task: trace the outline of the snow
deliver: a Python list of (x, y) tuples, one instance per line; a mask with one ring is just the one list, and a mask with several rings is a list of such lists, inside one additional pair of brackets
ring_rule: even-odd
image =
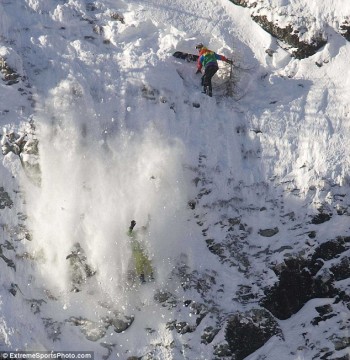
[[(5, 155), (1, 169), (2, 187), (12, 190), (15, 205), (2, 216), (2, 244), (13, 234), (19, 211), (26, 214), (32, 241), (21, 241), (19, 251), (33, 255), (36, 261), (19, 261), (15, 273), (3, 264), (2, 277), (0, 330), (1, 350), (18, 349), (94, 350), (96, 360), (106, 354), (106, 348), (87, 340), (78, 328), (65, 323), (70, 316), (81, 317), (97, 322), (114, 309), (136, 317), (128, 331), (118, 335), (110, 326), (102, 342), (112, 345), (113, 358), (142, 356), (162, 344), (156, 356), (160, 359), (211, 359), (213, 346), (223, 341), (223, 330), (207, 348), (196, 334), (173, 334), (167, 328), (167, 324), (180, 316), (190, 318), (190, 314), (156, 304), (152, 297), (158, 288), (163, 288), (186, 300), (190, 293), (183, 293), (179, 279), (171, 275), (181, 260), (193, 271), (218, 273), (217, 288), (224, 283), (225, 295), (216, 294), (220, 307), (229, 314), (244, 305), (231, 302), (239, 285), (248, 282), (236, 267), (223, 264), (208, 249), (198, 222), (203, 221), (208, 238), (224, 239), (224, 231), (211, 225), (239, 215), (252, 235), (244, 249), (252, 254), (252, 269), (268, 286), (277, 280), (258, 253), (268, 248), (274, 253), (266, 259), (272, 264), (279, 264), (285, 253), (276, 251), (287, 244), (291, 253), (306, 249), (305, 239), (298, 240), (287, 223), (273, 239), (258, 235), (260, 229), (274, 228), (281, 218), (276, 209), (283, 203), (284, 215), (294, 211), (297, 223), (305, 223), (327, 199), (335, 187), (348, 194), (350, 158), (347, 140), (350, 136), (349, 73), (350, 44), (339, 33), (339, 25), (349, 13), (349, 5), (343, 1), (264, 0), (253, 10), (237, 6), (226, 0), (201, 1), (197, 0), (97, 1), (7, 0), (0, 3), (0, 57), (21, 76), (19, 83), (10, 86), (0, 82), (0, 119), (2, 128), (23, 131), (31, 117), (36, 121), (40, 153), (41, 187), (34, 185), (23, 172), (18, 159), (14, 154)], [(272, 16), (282, 24), (302, 10), (304, 20), (295, 16), (297, 27), (307, 19), (313, 23), (303, 37), (307, 40), (321, 30), (329, 42), (313, 56), (302, 60), (295, 59), (251, 19), (251, 11)], [(234, 60), (237, 82), (233, 98), (223, 96), (229, 65), (222, 63), (214, 81), (214, 98), (200, 94), (200, 77), (195, 74), (195, 65), (171, 57), (175, 50), (194, 52), (196, 42), (203, 42), (216, 51)], [(328, 303), (327, 299), (313, 299), (293, 318), (280, 322), (286, 340), (275, 337), (247, 359), (252, 360), (264, 355), (269, 359), (310, 359), (309, 349), (303, 349), (300, 328), (304, 318), (312, 318), (315, 306)], [(156, 283), (132, 290), (126, 288), (125, 279), (131, 254), (126, 233), (131, 219), (140, 227), (151, 221), (145, 241), (156, 270)], [(97, 275), (89, 280), (84, 293), (72, 293), (66, 257), (76, 242), (81, 244)], [(347, 219), (339, 217), (317, 227), (320, 242), (349, 231)], [(27, 300), (42, 298), (48, 289), (58, 300), (44, 303), (40, 319), (27, 305)], [(54, 318), (62, 333), (59, 341), (52, 341), (41, 318)], [(187, 204), (197, 196), (202, 188), (211, 192), (198, 200), (197, 219)], [(24, 297), (10, 295), (10, 283), (17, 283)], [(323, 337), (321, 330), (312, 333), (312, 343)], [(123, 14), (124, 22), (110, 18), (113, 13)], [(103, 301), (108, 302), (108, 308), (98, 306)], [(267, 54), (267, 48), (275, 51), (272, 57)]]

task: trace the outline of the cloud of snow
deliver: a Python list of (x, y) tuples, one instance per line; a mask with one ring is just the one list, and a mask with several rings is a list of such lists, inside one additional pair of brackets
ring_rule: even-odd
[[(28, 187), (28, 204), (34, 238), (33, 251), (41, 258), (40, 269), (48, 287), (57, 287), (61, 290), (70, 290), (69, 267), (66, 257), (71, 251), (74, 244), (79, 242), (86, 253), (87, 261), (97, 272), (97, 278), (102, 290), (115, 298), (124, 286), (131, 254), (127, 232), (131, 220), (135, 219), (137, 223), (136, 230), (148, 224), (147, 232), (142, 240), (145, 244), (156, 269), (156, 275), (160, 279), (170, 271), (177, 256), (186, 249), (186, 237), (183, 224), (186, 220), (187, 190), (182, 168), (183, 146), (180, 140), (165, 138), (151, 123), (142, 130), (134, 131), (126, 128), (122, 125), (110, 135), (106, 135), (100, 128), (91, 109), (85, 100), (84, 92), (77, 81), (69, 79), (60, 83), (51, 93), (51, 98), (45, 106), (45, 114), (41, 116), (39, 130), (42, 178), (42, 188)], [(130, 118), (130, 122), (139, 120)]]

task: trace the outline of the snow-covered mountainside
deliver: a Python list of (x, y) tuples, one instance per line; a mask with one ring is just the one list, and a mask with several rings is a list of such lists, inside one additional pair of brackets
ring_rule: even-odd
[[(94, 359), (174, 359), (241, 360), (350, 359), (350, 267), (350, 189), (348, 140), (350, 136), (350, 91), (349, 58), (350, 5), (349, 1), (293, 0), (145, 0), (0, 0), (0, 113), (3, 155), (0, 190), (1, 237), (0, 242), (0, 351), (94, 351)], [(214, 76), (213, 98), (202, 94), (196, 64), (172, 57), (175, 50), (193, 53), (198, 42), (233, 60), (233, 66), (219, 61), (220, 71)], [(154, 281), (138, 284), (128, 227), (135, 218), (136, 231), (154, 267)]]

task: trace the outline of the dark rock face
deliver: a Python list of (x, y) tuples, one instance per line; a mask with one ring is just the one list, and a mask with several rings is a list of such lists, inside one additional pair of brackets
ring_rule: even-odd
[(265, 292), (266, 297), (260, 303), (279, 319), (287, 319), (301, 309), (306, 302), (314, 298), (319, 298), (334, 297), (340, 294), (334, 285), (334, 281), (343, 280), (349, 278), (350, 274), (349, 265), (349, 259), (346, 255), (339, 261), (329, 268), (325, 266), (325, 262), (336, 258), (350, 247), (350, 238), (346, 237), (339, 237), (320, 245), (314, 252), (310, 259), (294, 258), (285, 261), (283, 267), (274, 269), (279, 278), (279, 282)]
[(323, 213), (319, 213), (312, 218), (311, 223), (317, 225), (318, 225), (330, 220), (332, 215), (331, 214)]
[(346, 249), (350, 247), (350, 237), (339, 237), (334, 240), (332, 240), (320, 245), (315, 251), (312, 257), (312, 262), (314, 262), (318, 259), (322, 259), (323, 261), (327, 261), (332, 259), (343, 252), (347, 250)]
[(350, 261), (349, 257), (345, 256), (347, 257), (342, 258), (340, 262), (340, 263), (337, 264), (331, 267), (330, 269), (334, 277), (335, 281), (338, 281), (350, 278)]
[(314, 298), (322, 298), (335, 296), (335, 290), (332, 285), (331, 280), (325, 282), (319, 278), (312, 275), (310, 269), (311, 265), (309, 261), (302, 259), (294, 258), (285, 261), (285, 265), (279, 273), (279, 282), (266, 292), (266, 297), (262, 300), (261, 304), (279, 319), (283, 320), (287, 319), (298, 311), (304, 306), (306, 302)]
[(225, 336), (230, 351), (234, 356), (233, 358), (237, 360), (242, 360), (265, 344), (273, 335), (282, 336), (282, 333), (276, 321), (270, 313), (263, 309), (252, 309), (251, 311), (244, 313), (239, 313), (232, 316), (228, 319)]

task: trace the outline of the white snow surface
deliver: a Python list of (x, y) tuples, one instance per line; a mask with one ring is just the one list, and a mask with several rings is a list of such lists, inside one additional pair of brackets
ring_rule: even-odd
[[(231, 267), (219, 262), (219, 258), (208, 251), (203, 230), (209, 238), (220, 239), (223, 232), (212, 224), (238, 216), (251, 228), (245, 253), (250, 258), (252, 279), (260, 279), (267, 287), (276, 280), (268, 265), (280, 263), (283, 253), (276, 251), (269, 258), (256, 255), (260, 251), (290, 246), (290, 252), (308, 251), (305, 236), (297, 236), (279, 215), (294, 212), (298, 223), (305, 224), (320, 206), (336, 206), (329, 200), (336, 191), (348, 202), (350, 155), (350, 82), (349, 69), (350, 45), (336, 27), (350, 14), (349, 1), (291, 0), (261, 0), (257, 9), (239, 7), (226, 0), (146, 0), (142, 1), (110, 0), (0, 0), (0, 57), (21, 76), (19, 83), (12, 85), (0, 81), (0, 114), (1, 128), (23, 132), (30, 118), (34, 118), (39, 145), (42, 180), (40, 188), (29, 180), (14, 153), (4, 156), (1, 170), (1, 185), (9, 194), (14, 203), (10, 209), (1, 210), (1, 243), (11, 239), (17, 242), (16, 272), (2, 262), (0, 302), (0, 350), (92, 350), (98, 360), (110, 352), (110, 358), (126, 359), (151, 353), (154, 359), (213, 359), (213, 346), (224, 340), (221, 332), (209, 346), (201, 343), (200, 331), (183, 335), (167, 330), (167, 323), (180, 318), (191, 323), (191, 315), (186, 307), (165, 308), (152, 299), (158, 288), (177, 295), (178, 299), (200, 301), (198, 293), (184, 292), (179, 279), (170, 275), (179, 262), (184, 261), (191, 271), (217, 274), (217, 288), (213, 287), (211, 295), (227, 315), (245, 307), (233, 300), (239, 285), (250, 283), (238, 266)], [(301, 12), (313, 23), (309, 33), (322, 29), (329, 42), (312, 57), (296, 60), (250, 18), (253, 11), (285, 19)], [(279, 322), (286, 339), (271, 338), (268, 343), (246, 359), (312, 359), (312, 349), (303, 346), (302, 322), (313, 316), (314, 307), (330, 303), (329, 299), (313, 299), (292, 318)], [(194, 53), (196, 42), (203, 42), (217, 52), (234, 60), (234, 95), (226, 96), (230, 66), (220, 61), (220, 70), (214, 79), (214, 97), (202, 95), (195, 64), (174, 58), (171, 54), (177, 50)], [(150, 222), (145, 240), (156, 271), (155, 283), (129, 290), (124, 284), (131, 254), (126, 233), (131, 219), (136, 219), (138, 228)], [(97, 323), (114, 310), (135, 317), (134, 323), (120, 335), (110, 327), (99, 341), (89, 341), (78, 327), (66, 321), (72, 316), (85, 318)], [(81, 244), (92, 267), (97, 270), (82, 292), (72, 293), (66, 257), (76, 242)], [(348, 217), (336, 217), (318, 227), (318, 243), (349, 232)], [(325, 333), (338, 324), (311, 329), (310, 341), (323, 341)], [(281, 230), (272, 238), (260, 237), (258, 230), (277, 227)], [(26, 240), (18, 218), (24, 214), (31, 241)], [(43, 319), (55, 321), (58, 339), (48, 330)], [(40, 314), (33, 310), (33, 299), (46, 299), (40, 306)], [(8, 291), (14, 283), (20, 289), (15, 297)], [(234, 198), (238, 199), (235, 206), (218, 206)], [(190, 209), (186, 203), (197, 198), (196, 210)], [(123, 22), (111, 18), (116, 12), (124, 17)], [(3, 253), (10, 258), (14, 253), (2, 246)], [(217, 291), (220, 283), (226, 291)], [(48, 292), (57, 300), (47, 299)], [(207, 188), (211, 191), (198, 198)], [(275, 51), (271, 57), (266, 49)], [(345, 318), (350, 315), (343, 309)]]

